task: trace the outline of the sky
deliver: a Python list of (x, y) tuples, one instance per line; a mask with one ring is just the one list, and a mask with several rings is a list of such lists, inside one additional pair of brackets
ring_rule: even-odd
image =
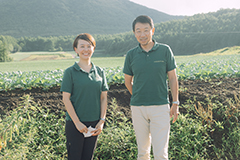
[(240, 0), (129, 0), (131, 1), (145, 6), (149, 8), (155, 9), (162, 12), (172, 15), (176, 15), (191, 16), (195, 14), (203, 13), (214, 12), (218, 11), (220, 9), (224, 9), (228, 8), (233, 9), (233, 8), (238, 9), (240, 9)]

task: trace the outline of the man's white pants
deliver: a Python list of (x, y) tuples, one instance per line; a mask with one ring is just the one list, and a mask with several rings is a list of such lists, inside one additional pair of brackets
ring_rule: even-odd
[(135, 131), (138, 147), (138, 160), (150, 160), (151, 142), (153, 147), (154, 160), (167, 160), (168, 158), (168, 147), (170, 128), (170, 108), (169, 103), (165, 105), (143, 106), (131, 106), (132, 114), (133, 126)]

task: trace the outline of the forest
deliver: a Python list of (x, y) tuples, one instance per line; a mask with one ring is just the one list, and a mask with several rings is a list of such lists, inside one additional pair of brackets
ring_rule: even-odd
[[(240, 46), (240, 23), (239, 19), (240, 15), (240, 10), (234, 9), (222, 9), (216, 12), (212, 12), (205, 14), (199, 14), (179, 20), (174, 20), (155, 24), (155, 33), (153, 37), (157, 42), (167, 44), (172, 48), (174, 55), (186, 55), (209, 52), (226, 47), (236, 46)], [(72, 51), (72, 43), (76, 35), (71, 35), (73, 36), (30, 37), (15, 38), (10, 36), (0, 36), (0, 46), (5, 47), (9, 52), (13, 53), (21, 51), (21, 52), (44, 51)], [(126, 54), (128, 50), (136, 46), (137, 42), (132, 31), (118, 34), (95, 34), (94, 37), (97, 43), (97, 48), (95, 49), (102, 50), (108, 56), (122, 56)]]

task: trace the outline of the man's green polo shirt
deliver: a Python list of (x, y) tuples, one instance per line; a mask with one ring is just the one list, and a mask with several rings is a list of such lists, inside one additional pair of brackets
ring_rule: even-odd
[[(67, 92), (71, 94), (71, 95), (70, 99), (72, 103), (78, 117), (80, 121), (84, 122), (95, 121), (100, 119), (101, 108), (101, 104), (100, 100), (102, 91), (107, 91), (108, 87), (105, 75), (103, 70), (92, 63), (92, 67), (89, 73), (81, 69), (77, 63), (76, 61), (75, 64), (65, 70), (60, 91), (63, 92)], [(71, 120), (71, 119), (68, 113), (66, 113), (66, 120)]]
[(158, 43), (154, 41), (154, 45), (152, 49), (148, 52), (144, 51), (139, 44), (137, 47), (132, 49), (127, 53), (124, 66), (123, 72), (128, 75), (133, 76), (133, 85), (132, 94), (131, 98), (130, 105), (135, 106), (141, 106), (158, 105), (169, 104), (168, 92), (167, 77), (167, 72), (172, 70), (176, 68), (176, 63), (172, 51), (168, 45)]

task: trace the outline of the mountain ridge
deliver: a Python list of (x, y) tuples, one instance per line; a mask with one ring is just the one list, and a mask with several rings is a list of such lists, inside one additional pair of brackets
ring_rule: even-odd
[(40, 36), (60, 36), (75, 35), (83, 32), (87, 32), (93, 34), (112, 34), (126, 32), (131, 30), (131, 24), (134, 18), (143, 14), (148, 15), (153, 19), (155, 23), (158, 23), (175, 19), (180, 19), (184, 16), (172, 16), (146, 7), (127, 0), (61, 0), (44, 0), (40, 1), (36, 0), (14, 0), (8, 1), (4, 0), (0, 0), (1, 5), (0, 8), (0, 15), (5, 15), (0, 17), (0, 22), (2, 22), (0, 29), (0, 35), (7, 35), (15, 37), (15, 38), (27, 36), (35, 37)]

